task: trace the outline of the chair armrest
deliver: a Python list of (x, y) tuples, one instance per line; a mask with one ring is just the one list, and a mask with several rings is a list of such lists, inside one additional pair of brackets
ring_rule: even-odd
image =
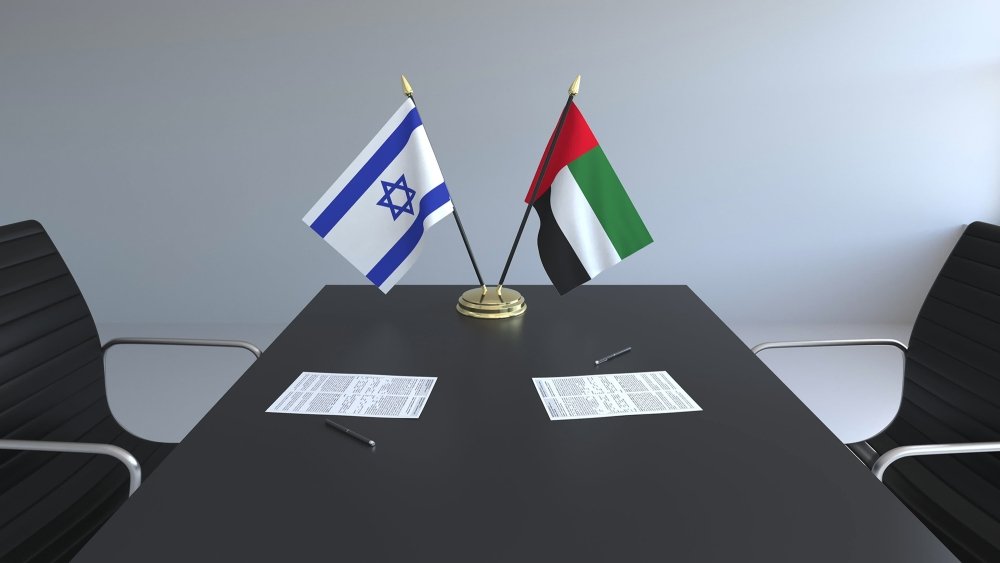
[(751, 350), (755, 355), (767, 349), (782, 348), (821, 347), (846, 346), (863, 346), (884, 345), (898, 347), (904, 354), (907, 350), (906, 345), (899, 341), (894, 339), (837, 339), (833, 340), (816, 340), (765, 342), (754, 346)]
[(884, 474), (889, 465), (898, 460), (907, 457), (933, 455), (938, 455), (972, 453), (985, 453), (1000, 452), (1000, 442), (974, 442), (970, 443), (942, 444), (903, 446), (891, 449), (879, 456), (870, 469), (879, 480), (883, 479)]
[(94, 443), (61, 442), (57, 441), (0, 439), (0, 450), (44, 451), (62, 453), (78, 453), (108, 455), (117, 459), (124, 464), (129, 473), (129, 497), (137, 490), (141, 482), (141, 469), (139, 463), (133, 455), (123, 448), (110, 444)]
[(188, 339), (162, 338), (142, 338), (131, 337), (127, 338), (114, 338), (105, 343), (102, 347), (102, 354), (106, 354), (109, 349), (118, 345), (131, 345), (135, 344), (142, 345), (192, 346), (223, 347), (243, 348), (249, 351), (258, 359), (261, 355), (261, 350), (256, 346), (249, 342), (237, 340)]

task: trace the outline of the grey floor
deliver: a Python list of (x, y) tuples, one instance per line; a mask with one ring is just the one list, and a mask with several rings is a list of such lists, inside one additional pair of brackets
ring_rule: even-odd
[[(761, 353), (760, 357), (785, 384), (845, 443), (860, 441), (876, 434), (891, 422), (898, 408), (902, 392), (903, 355), (896, 347), (867, 347), (769, 350)], [(749, 347), (764, 341), (851, 338), (894, 338), (907, 344), (911, 325), (887, 324), (881, 325), (764, 326), (733, 327), (735, 331)]]
[[(112, 349), (106, 358), (108, 395), (113, 414), (126, 429), (147, 439), (169, 442), (179, 442), (222, 396), (253, 362), (253, 355), (242, 349), (144, 346), (120, 346)], [(101, 341), (126, 336), (232, 339), (247, 340), (265, 349), (283, 329), (283, 325), (217, 324), (98, 324)]]
[[(114, 414), (127, 429), (145, 438), (171, 442), (179, 441), (217, 401), (252, 362), (253, 357), (245, 350), (131, 346), (115, 348), (108, 356), (108, 392)], [(898, 406), (902, 380), (902, 355), (894, 348), (839, 348), (816, 350), (776, 350), (764, 352), (761, 357), (783, 381), (842, 441), (851, 442), (866, 438), (878, 432), (891, 421)], [(250, 340), (264, 349), (283, 330), (281, 325), (218, 324), (208, 325), (159, 325), (105, 324), (98, 327), (103, 340), (120, 336), (149, 336), (240, 339)], [(767, 340), (888, 337), (908, 341), (909, 325), (833, 325), (781, 326), (763, 325), (759, 326), (733, 326), (735, 331), (749, 346)]]

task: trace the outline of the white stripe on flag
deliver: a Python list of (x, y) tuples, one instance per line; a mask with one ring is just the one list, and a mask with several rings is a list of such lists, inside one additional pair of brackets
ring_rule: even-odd
[(597, 276), (600, 272), (622, 261), (589, 203), (567, 165), (558, 172), (552, 183), (550, 201), (553, 215), (559, 227), (572, 247), (591, 279)]
[[(394, 271), (378, 288), (384, 293), (387, 293), (407, 272), (419, 256), (422, 250), (423, 242), (421, 238), (414, 250), (406, 257)], [(453, 202), (449, 201), (443, 205), (429, 215), (424, 221), (425, 232), (434, 224), (454, 211)]]
[[(436, 162), (424, 129), (422, 125), (413, 132), (407, 145), (326, 236), (325, 240), (339, 252), (362, 273), (368, 273), (396, 243), (411, 226), (419, 213), (419, 203), (423, 195), (444, 182), (443, 176)], [(385, 194), (381, 181), (395, 182), (404, 174), (408, 187), (416, 191), (412, 202), (414, 214), (403, 213), (394, 221), (390, 209), (378, 204)], [(404, 195), (398, 191), (393, 194), (394, 201), (401, 199)], [(424, 220), (425, 229), (431, 227), (436, 221)], [(405, 273), (407, 267), (401, 266), (396, 270)]]
[(348, 183), (371, 158), (374, 153), (383, 145), (389, 136), (400, 124), (403, 120), (416, 105), (408, 97), (403, 103), (356, 158), (352, 161), (345, 171), (336, 179), (328, 190), (302, 219), (307, 225), (311, 225)]

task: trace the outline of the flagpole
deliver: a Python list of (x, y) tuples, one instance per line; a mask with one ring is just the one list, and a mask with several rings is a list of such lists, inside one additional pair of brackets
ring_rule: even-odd
[[(476, 275), (479, 283), (482, 289), (484, 295), (486, 292), (486, 285), (482, 276), (466, 233), (458, 213), (457, 207), (452, 196), (453, 213), (452, 213), (465, 246)], [(405, 75), (401, 75), (401, 80), (403, 92), (416, 106), (412, 88)]]
[(497, 287), (498, 294), (502, 294), (502, 288), (527, 221), (531, 210), (546, 173), (548, 166), (567, 116), (572, 101), (579, 91), (581, 77), (579, 74), (572, 83), (569, 89), (569, 96), (560, 116), (550, 144), (544, 158), (520, 224)]

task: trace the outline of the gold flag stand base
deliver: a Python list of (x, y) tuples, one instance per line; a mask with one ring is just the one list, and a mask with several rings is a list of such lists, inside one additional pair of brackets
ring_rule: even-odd
[(455, 307), (460, 314), (472, 317), (486, 319), (502, 319), (520, 316), (526, 312), (526, 302), (519, 292), (506, 288), (498, 287), (490, 288), (478, 287), (464, 292)]

